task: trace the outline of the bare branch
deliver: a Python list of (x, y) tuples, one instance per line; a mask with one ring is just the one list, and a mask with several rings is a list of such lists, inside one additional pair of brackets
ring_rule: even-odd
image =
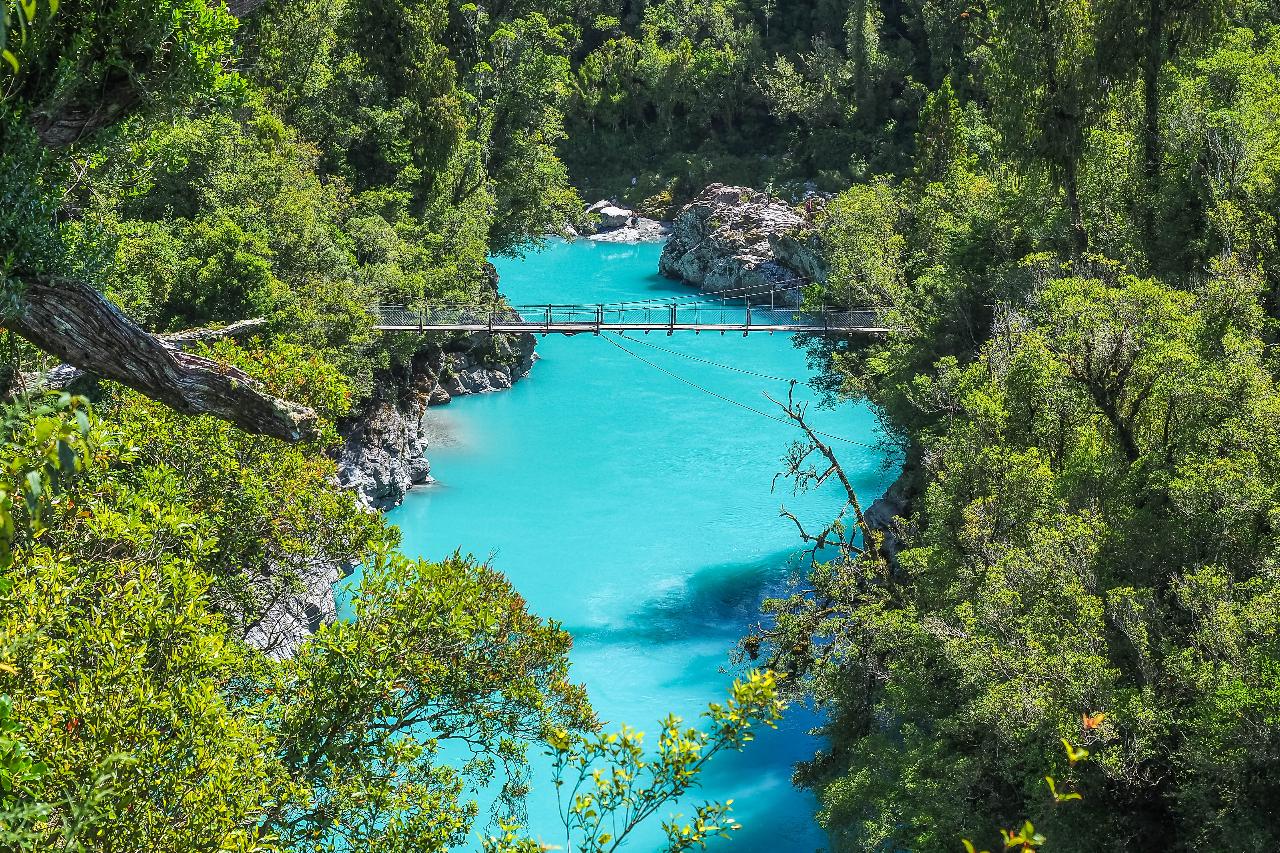
[(853, 511), (860, 531), (863, 537), (865, 553), (877, 562), (881, 560), (876, 533), (867, 522), (858, 497), (852, 484), (834, 452), (809, 425), (806, 419), (807, 404), (795, 402), (794, 393), (796, 383), (792, 380), (785, 405), (766, 393), (765, 397), (780, 408), (786, 417), (799, 427), (806, 434), (809, 449), (799, 456), (800, 462), (816, 449), (829, 463), (829, 469), (819, 477), (815, 471), (814, 484), (819, 485), (834, 473), (845, 490), (848, 505)]
[(157, 336), (166, 344), (185, 350), (196, 344), (205, 343), (228, 338), (240, 338), (260, 330), (266, 326), (267, 322), (266, 318), (253, 318), (236, 322), (220, 328), (199, 328)]

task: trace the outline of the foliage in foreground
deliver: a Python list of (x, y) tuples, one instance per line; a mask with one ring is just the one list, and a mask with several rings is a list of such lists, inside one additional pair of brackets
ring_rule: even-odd
[[(569, 680), (567, 632), (529, 613), (509, 582), (492, 569), (460, 556), (434, 564), (397, 555), (393, 530), (326, 489), (332, 463), (306, 462), (306, 451), (248, 437), (209, 419), (190, 420), (125, 393), (110, 424), (98, 421), (73, 397), (10, 411), (5, 424), (3, 529), (9, 532), (11, 561), (0, 578), (0, 834), (9, 848), (107, 850), (443, 850), (469, 844), (483, 823), (475, 792), (494, 781), (514, 781), (494, 808), (514, 846), (527, 751), (550, 743), (564, 768), (600, 767), (607, 775), (647, 768), (653, 777), (629, 785), (624, 799), (644, 805), (613, 837), (622, 839), (638, 822), (687, 791), (715, 751), (743, 746), (757, 721), (770, 725), (780, 711), (772, 679), (758, 674), (735, 686), (728, 705), (712, 707), (705, 733), (669, 721), (652, 764), (611, 751), (612, 736), (598, 735), (582, 689)], [(280, 659), (246, 645), (244, 636), (287, 588), (289, 561), (359, 559), (364, 567), (353, 618), (321, 627), (293, 656)], [(569, 833), (583, 851), (605, 843), (583, 811)], [(708, 818), (728, 806), (706, 804), (682, 845), (719, 830)], [(176, 440), (141, 445), (173, 430), (188, 452), (171, 456)], [(598, 814), (623, 808), (620, 801), (603, 803)]]
[[(245, 22), (202, 0), (158, 0), (142, 3), (0, 4), (4, 59), (0, 176), (0, 312), (19, 311), (31, 279), (67, 275), (99, 287), (139, 324), (156, 332), (263, 317), (259, 338), (206, 351), (319, 414), (324, 423), (310, 443), (287, 448), (207, 419), (185, 417), (123, 389), (91, 382), (97, 415), (79, 397), (37, 402), (25, 391), (42, 359), (6, 333), (0, 391), (16, 402), (2, 421), (0, 501), (0, 844), (30, 850), (441, 850), (468, 844), (491, 817), (517, 846), (528, 750), (550, 740), (561, 761), (607, 764), (583, 690), (568, 679), (568, 633), (533, 614), (500, 573), (461, 555), (436, 564), (398, 556), (395, 531), (332, 486), (335, 422), (371, 393), (373, 375), (422, 345), (371, 335), (371, 303), (497, 299), (486, 255), (518, 252), (580, 209), (555, 152), (575, 31), (569, 10), (510, 7), (499, 14), (437, 0), (248, 3)], [(779, 710), (771, 678), (755, 674), (709, 715), (710, 731), (667, 727), (650, 782), (630, 787), (646, 817), (688, 790), (712, 753), (744, 745), (754, 722), (772, 723)], [(354, 620), (323, 624), (326, 577), (361, 564)], [(710, 802), (673, 843), (679, 850), (729, 828), (710, 821), (729, 807)], [(600, 845), (602, 833), (578, 821), (567, 836), (584, 850)], [(492, 816), (481, 817), (478, 791), (503, 782)], [(634, 814), (611, 837), (616, 845), (639, 823)], [(298, 632), (315, 632), (285, 657)]]

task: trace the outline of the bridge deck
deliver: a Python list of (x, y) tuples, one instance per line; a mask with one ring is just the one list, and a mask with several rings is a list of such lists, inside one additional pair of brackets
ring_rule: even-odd
[(585, 323), (497, 323), (491, 324), (455, 324), (411, 326), (382, 325), (374, 326), (376, 330), (392, 332), (490, 332), (574, 335), (584, 333), (594, 334), (613, 331), (632, 331), (672, 333), (689, 331), (715, 333), (738, 332), (828, 333), (837, 332), (886, 333), (890, 331), (887, 327), (865, 326), (848, 327), (788, 324), (701, 324)]
[(881, 321), (882, 309), (831, 309), (805, 310), (762, 305), (697, 302), (668, 304), (636, 303), (605, 305), (558, 305), (514, 306), (493, 310), (464, 306), (430, 306), (422, 310), (398, 306), (379, 306), (377, 329), (390, 332), (496, 332), (570, 335), (613, 331), (721, 333), (769, 332), (819, 334), (855, 332), (869, 334), (886, 333), (891, 330)]

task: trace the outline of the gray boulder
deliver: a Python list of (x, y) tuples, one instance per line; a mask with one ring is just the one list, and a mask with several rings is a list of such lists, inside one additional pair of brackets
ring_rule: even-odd
[(600, 217), (600, 228), (607, 229), (620, 228), (630, 224), (634, 213), (630, 210), (617, 206), (609, 205), (594, 212)]
[(797, 305), (802, 300), (802, 287), (809, 282), (825, 280), (827, 270), (819, 248), (816, 230), (808, 218), (781, 200), (748, 188), (712, 184), (680, 212), (672, 224), (670, 237), (662, 253), (658, 268), (662, 274), (691, 283), (710, 293), (772, 300), (780, 305)]

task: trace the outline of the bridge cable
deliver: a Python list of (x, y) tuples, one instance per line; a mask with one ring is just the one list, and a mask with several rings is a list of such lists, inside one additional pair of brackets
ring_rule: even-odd
[[(600, 335), (603, 340), (650, 367), (680, 382), (690, 386), (703, 393), (770, 420), (785, 424), (799, 429), (799, 426), (787, 418), (773, 415), (711, 390), (662, 367), (623, 346), (607, 335)], [(879, 446), (814, 429), (814, 434), (827, 438), (874, 450), (879, 450)]]
[[(630, 300), (603, 304), (610, 305), (641, 305), (646, 303), (661, 305), (692, 301), (700, 301), (712, 304), (719, 300), (728, 299), (740, 299), (757, 296), (764, 298), (770, 294), (787, 293), (802, 289), (800, 286), (779, 287), (796, 282), (810, 284), (815, 282), (806, 277), (794, 277), (760, 284), (744, 285), (719, 291), (701, 290), (696, 293), (681, 294), (664, 297), (656, 297), (646, 300)], [(701, 286), (683, 279), (681, 283), (696, 287)]]
[(776, 381), (788, 383), (798, 381), (793, 378), (776, 376), (720, 363), (677, 350), (666, 348), (638, 338), (631, 337), (625, 332), (617, 332), (619, 336), (627, 340), (659, 351), (678, 356), (698, 362), (743, 374)]

